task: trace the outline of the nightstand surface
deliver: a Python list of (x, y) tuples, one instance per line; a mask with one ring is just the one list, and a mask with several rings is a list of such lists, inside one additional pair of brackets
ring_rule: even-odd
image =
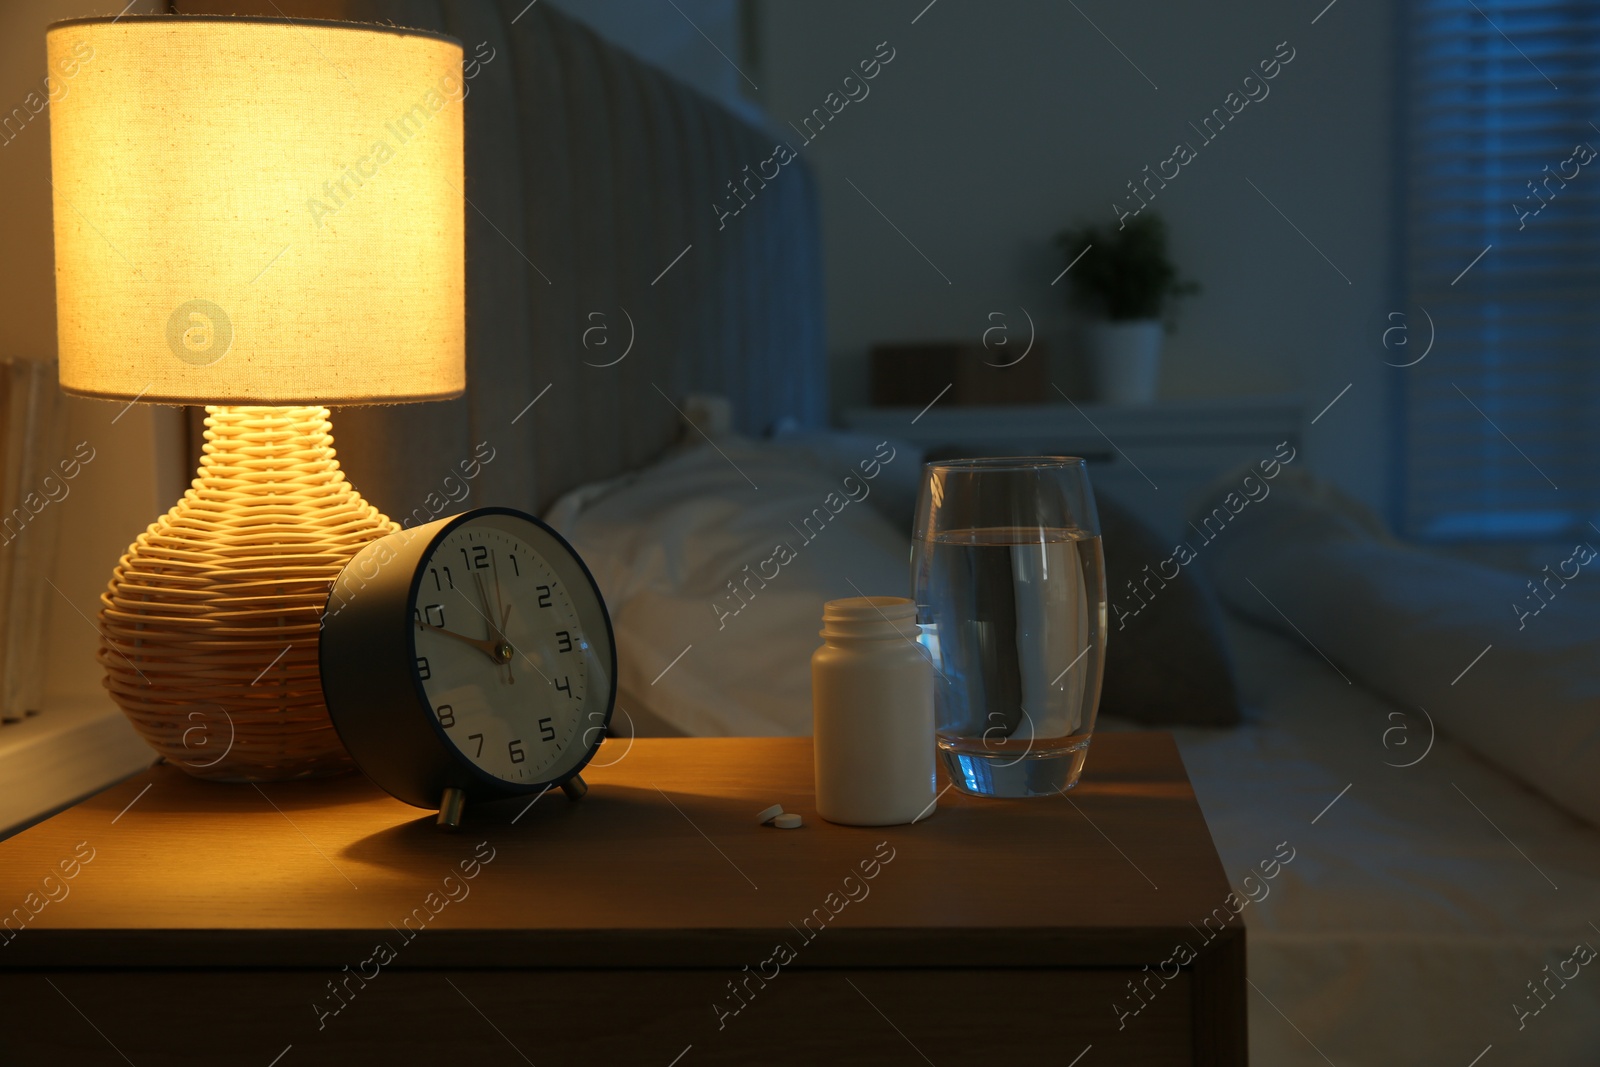
[[(1222, 907), (1230, 889), (1173, 741), (1166, 734), (1106, 734), (1095, 739), (1081, 784), (1067, 796), (1004, 801), (977, 799), (946, 788), (932, 817), (912, 827), (855, 828), (830, 825), (814, 813), (810, 739), (623, 739), (607, 742), (586, 775), (591, 793), (575, 804), (559, 793), (470, 809), (460, 834), (440, 833), (429, 814), (394, 801), (359, 776), (300, 783), (220, 786), (158, 765), (0, 844), (0, 902), (20, 905), (73, 855), (94, 855), (0, 950), (0, 972), (47, 972), (86, 967), (111, 975), (157, 967), (243, 972), (271, 967), (316, 972), (302, 1000), (385, 941), (399, 949), (390, 969), (659, 969), (715, 968), (702, 982), (709, 997), (786, 941), (797, 950), (790, 969), (863, 968), (862, 974), (933, 968), (1105, 970), (1106, 999), (1082, 1010), (1113, 1019), (1108, 1003), (1125, 975), (1168, 958), (1179, 941), (1200, 946), (1199, 924)], [(1242, 1041), (1243, 929), (1236, 919), (1194, 967), (1199, 978), (1167, 1007), (1220, 1012), (1212, 1021), (1175, 1016), (1171, 1026), (1196, 1027), (1196, 1062), (1237, 1062), (1224, 1049)], [(756, 824), (755, 814), (773, 802), (805, 816), (805, 827), (788, 832)], [(1201, 1026), (1242, 1031), (1202, 1042)]]

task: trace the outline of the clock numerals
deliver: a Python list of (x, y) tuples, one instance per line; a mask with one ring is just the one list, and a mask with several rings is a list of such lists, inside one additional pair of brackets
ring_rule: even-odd
[[(550, 783), (571, 777), (602, 743), (614, 704), (610, 694), (617, 653), (601, 592), (572, 548), (539, 520), (508, 509), (488, 508), (434, 524), (438, 531), (419, 546), (415, 530), (397, 532), (384, 541), (403, 574), (371, 586), (369, 612), (328, 613), (319, 640), (319, 655), (341, 683), (327, 686), (327, 710), (352, 756), (373, 780), (408, 803), (443, 807), (445, 824), (460, 815), (456, 797), (444, 792), (447, 781), (465, 782), (475, 801), (522, 795), (524, 805)], [(360, 683), (410, 661), (413, 674), (390, 679), (394, 694), (375, 702)], [(410, 723), (410, 733), (395, 734), (398, 721)], [(583, 790), (574, 784), (566, 792), (575, 799)], [(387, 617), (389, 630), (370, 621)]]

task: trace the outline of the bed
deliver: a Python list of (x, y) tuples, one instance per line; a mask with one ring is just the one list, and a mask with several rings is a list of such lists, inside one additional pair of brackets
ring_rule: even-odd
[[(1288, 840), (1299, 854), (1265, 900), (1245, 911), (1252, 992), (1250, 1038), (1254, 1062), (1269, 1064), (1467, 1065), (1492, 1045), (1481, 1063), (1600, 1063), (1600, 983), (1584, 969), (1576, 980), (1541, 984), (1581, 941), (1600, 947), (1600, 830), (1566, 813), (1453, 740), (1440, 736), (1418, 764), (1429, 738), (1425, 721), (1414, 713), (1390, 719), (1398, 705), (1344, 680), (1302, 642), (1234, 620), (1229, 629), (1238, 664), (1247, 721), (1232, 730), (1177, 730), (1178, 741), (1225, 867), (1244, 872), (1278, 841)], [(1538, 985), (1549, 1006), (1522, 1020), (1514, 1009), (1535, 1010), (1528, 983)]]

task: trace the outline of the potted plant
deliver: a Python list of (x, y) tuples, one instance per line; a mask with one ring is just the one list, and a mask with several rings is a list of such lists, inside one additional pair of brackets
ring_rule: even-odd
[(1063, 231), (1056, 238), (1068, 260), (1082, 255), (1068, 275), (1074, 301), (1094, 316), (1085, 329), (1085, 342), (1099, 400), (1121, 404), (1149, 404), (1155, 398), (1163, 333), (1172, 323), (1174, 299), (1200, 291), (1197, 283), (1181, 279), (1168, 254), (1166, 225), (1159, 215), (1151, 213), (1130, 220), (1118, 228), (1087, 226)]

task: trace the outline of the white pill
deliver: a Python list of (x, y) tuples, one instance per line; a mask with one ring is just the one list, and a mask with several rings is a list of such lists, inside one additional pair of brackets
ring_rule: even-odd
[(773, 821), (773, 825), (779, 828), (786, 829), (792, 829), (801, 827), (803, 823), (802, 817), (798, 814), (794, 813), (785, 813), (777, 816)]
[(758, 823), (765, 824), (772, 821), (783, 813), (781, 805), (774, 804), (760, 812), (758, 816)]

